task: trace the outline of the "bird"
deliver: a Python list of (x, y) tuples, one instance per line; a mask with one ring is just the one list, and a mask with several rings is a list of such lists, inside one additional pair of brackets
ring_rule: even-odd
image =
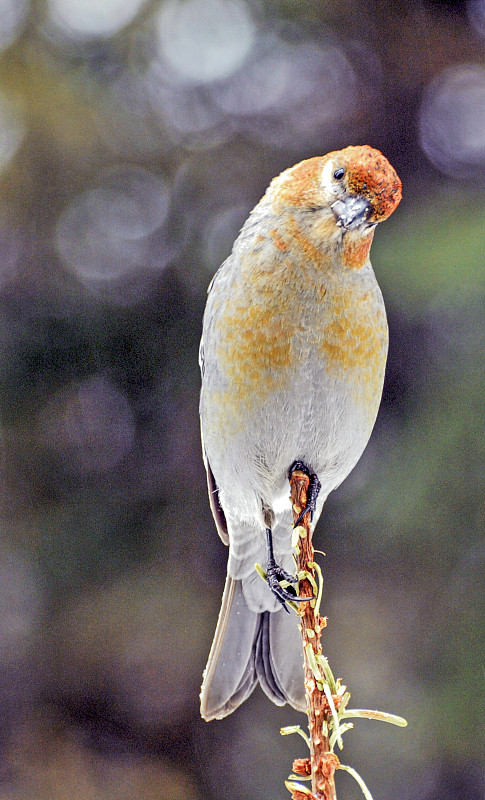
[[(235, 710), (259, 684), (273, 703), (306, 711), (302, 649), (296, 613), (287, 613), (289, 600), (297, 600), (291, 540), (294, 522), (289, 492), (289, 477), (294, 469), (302, 469), (310, 479), (307, 505), (299, 517), (310, 512), (312, 533), (329, 493), (336, 489), (356, 465), (371, 435), (381, 398), (388, 347), (388, 324), (382, 295), (368, 257), (376, 226), (389, 217), (401, 200), (403, 185), (384, 154), (369, 145), (356, 145), (304, 160), (274, 178), (244, 224), (229, 255), (210, 282), (203, 320), (200, 353), (201, 382), (200, 409), (202, 449), (211, 508), (220, 538), (228, 547), (227, 575), (217, 625), (200, 692), (201, 714), (206, 721), (223, 718)], [(267, 582), (261, 579), (254, 564), (266, 564)]]

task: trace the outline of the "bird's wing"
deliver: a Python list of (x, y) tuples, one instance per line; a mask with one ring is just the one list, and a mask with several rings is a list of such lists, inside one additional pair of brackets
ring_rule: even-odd
[(229, 545), (229, 537), (226, 519), (223, 509), (219, 501), (219, 491), (211, 468), (206, 456), (204, 458), (206, 468), (208, 489), (210, 505), (216, 525), (218, 533), (222, 541), (225, 545)]
[(201, 371), (202, 385), (200, 406), (201, 418), (201, 432), (204, 463), (206, 467), (209, 498), (211, 508), (219, 535), (224, 544), (229, 545), (229, 538), (225, 515), (219, 499), (219, 491), (204, 446), (204, 423), (203, 404), (204, 388), (207, 381), (205, 366), (206, 353), (213, 369), (217, 369), (217, 360), (215, 356), (216, 336), (214, 323), (219, 305), (219, 292), (224, 296), (228, 293), (228, 288), (234, 279), (233, 270), (231, 269), (233, 256), (231, 255), (221, 266), (214, 276), (208, 288), (208, 297), (203, 322), (203, 330), (199, 352), (199, 362)]

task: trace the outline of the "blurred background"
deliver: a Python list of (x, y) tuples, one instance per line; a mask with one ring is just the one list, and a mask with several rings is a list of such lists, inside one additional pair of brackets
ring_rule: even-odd
[[(0, 0), (0, 800), (254, 800), (289, 797), (283, 785), (294, 757), (306, 755), (303, 740), (279, 737), (279, 728), (305, 719), (290, 708), (275, 708), (259, 690), (228, 720), (206, 724), (199, 719), (198, 691), (218, 612), (227, 559), (210, 514), (199, 443), (197, 350), (208, 282), (273, 175), (302, 159), (352, 144), (367, 143), (384, 151), (404, 182), (403, 204), (376, 234), (372, 261), (385, 296), (390, 325), (390, 353), (383, 402), (374, 435), (358, 467), (328, 502), (317, 532), (316, 545), (326, 552), (324, 610), (330, 619), (323, 645), (334, 671), (350, 687), (354, 707), (378, 708), (407, 717), (406, 730), (362, 720), (347, 736), (341, 760), (359, 770), (378, 800), (483, 800), (485, 793), (483, 720), (485, 679), (484, 588), (485, 566), (484, 359), (485, 341), (485, 2), (317, 0)], [(354, 800), (361, 793), (348, 775), (338, 775), (338, 797)]]

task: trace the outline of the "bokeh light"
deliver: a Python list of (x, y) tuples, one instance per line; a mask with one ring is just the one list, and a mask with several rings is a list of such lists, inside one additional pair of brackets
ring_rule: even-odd
[(97, 375), (70, 387), (52, 398), (47, 407), (40, 415), (41, 435), (52, 450), (61, 458), (66, 470), (84, 473), (102, 473), (114, 468), (133, 446), (135, 435), (135, 425), (133, 412), (127, 399), (119, 389), (103, 375)]
[(130, 23), (135, 17), (144, 3), (144, 0), (105, 0), (101, 3), (96, 0), (48, 0), (48, 10), (52, 22), (57, 29), (69, 38), (80, 39), (95, 37), (107, 37), (115, 34)]
[(285, 93), (297, 76), (292, 73), (292, 66), (289, 56), (289, 49), (281, 39), (274, 35), (268, 36), (259, 35), (246, 65), (215, 88), (213, 94), (216, 104), (226, 113), (240, 116), (258, 114), (271, 109), (277, 111), (279, 103), (283, 100)]
[[(255, 48), (248, 66), (226, 81), (211, 88), (211, 94), (216, 105), (232, 117), (232, 127), (246, 132), (269, 145), (278, 146), (288, 146), (296, 137), (300, 143), (316, 135), (328, 133), (336, 123), (352, 117), (355, 113), (359, 95), (359, 79), (342, 49), (331, 41), (319, 43), (310, 41), (294, 42), (271, 36), (267, 41), (261, 40)], [(341, 101), (345, 94), (345, 104)]]
[(146, 288), (146, 282), (153, 260), (150, 255), (151, 247), (150, 236), (166, 222), (169, 207), (170, 191), (165, 182), (142, 168), (118, 166), (105, 172), (97, 188), (89, 189), (77, 196), (63, 212), (57, 224), (56, 237), (57, 247), (64, 263), (84, 285), (102, 293), (107, 297), (112, 291), (114, 298), (120, 284), (127, 278), (132, 278), (141, 295)]
[(1, 21), (0, 36), (0, 51), (6, 49), (17, 37), (21, 32), (28, 16), (29, 6), (26, 0), (0, 0), (0, 17)]
[(427, 156), (438, 169), (447, 174), (457, 178), (481, 178), (485, 165), (485, 66), (477, 64), (465, 64), (450, 68), (433, 80), (428, 87), (423, 100), (420, 117), (420, 128), (421, 144)]
[(163, 5), (157, 22), (161, 52), (171, 66), (182, 79), (203, 83), (223, 79), (237, 70), (248, 55), (254, 42), (254, 28), (247, 4), (241, 0), (167, 0)]
[(361, 106), (364, 84), (367, 99), (374, 99), (377, 94), (373, 73), (359, 63), (355, 69), (344, 49), (330, 37), (322, 38), (322, 42), (293, 40), (274, 35), (258, 34), (246, 60), (229, 71), (218, 61), (224, 71), (217, 80), (198, 72), (198, 81), (179, 81), (179, 72), (168, 69), (163, 60), (154, 57), (144, 75), (144, 82), (151, 107), (171, 132), (174, 142), (197, 148), (215, 147), (241, 133), (267, 146), (287, 147), (298, 141), (300, 148), (317, 136), (329, 136), (336, 125), (353, 119)]

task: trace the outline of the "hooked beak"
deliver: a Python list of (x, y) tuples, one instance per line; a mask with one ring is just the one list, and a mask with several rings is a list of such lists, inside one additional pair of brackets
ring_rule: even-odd
[(367, 222), (372, 212), (372, 207), (369, 201), (358, 195), (348, 195), (342, 200), (337, 201), (330, 207), (336, 219), (337, 225), (348, 230), (355, 230)]

